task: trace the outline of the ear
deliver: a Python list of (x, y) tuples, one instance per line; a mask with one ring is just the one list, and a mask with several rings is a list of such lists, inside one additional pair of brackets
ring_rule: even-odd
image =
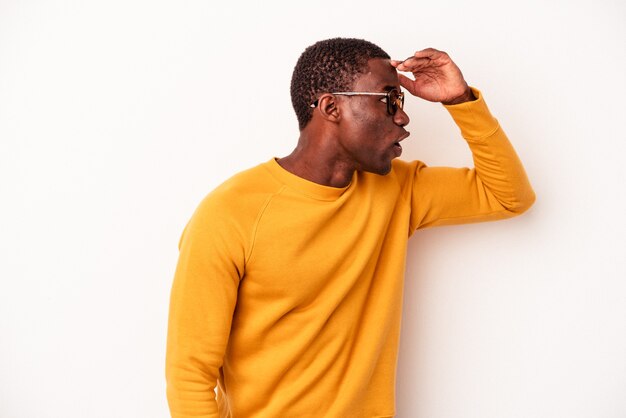
[(337, 104), (336, 97), (329, 93), (325, 93), (318, 98), (318, 105), (315, 110), (321, 115), (324, 119), (334, 123), (338, 122), (340, 118), (340, 113)]

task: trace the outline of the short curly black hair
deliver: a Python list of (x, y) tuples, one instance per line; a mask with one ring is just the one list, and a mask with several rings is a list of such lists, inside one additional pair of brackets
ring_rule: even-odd
[(336, 91), (349, 91), (357, 77), (367, 71), (367, 63), (370, 59), (377, 58), (389, 59), (390, 57), (384, 50), (372, 43), (361, 39), (349, 38), (333, 38), (318, 42), (306, 48), (298, 60), (293, 72), (291, 82), (291, 96), (292, 104), (296, 113), (300, 130), (304, 128), (312, 118), (313, 110), (310, 106), (317, 99), (320, 94)]

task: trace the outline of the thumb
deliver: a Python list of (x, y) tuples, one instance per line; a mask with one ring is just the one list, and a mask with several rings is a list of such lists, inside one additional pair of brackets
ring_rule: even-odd
[(413, 91), (414, 87), (414, 80), (413, 80), (402, 74), (398, 74), (398, 79), (401, 86), (408, 90), (413, 94), (415, 93)]

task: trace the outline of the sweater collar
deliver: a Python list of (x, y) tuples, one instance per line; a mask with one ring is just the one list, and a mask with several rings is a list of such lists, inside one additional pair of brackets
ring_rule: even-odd
[(278, 163), (276, 158), (273, 158), (265, 164), (269, 170), (278, 180), (292, 189), (320, 200), (335, 200), (345, 193), (349, 189), (355, 185), (357, 177), (355, 172), (350, 183), (345, 187), (333, 187), (319, 184), (300, 177), (286, 170)]

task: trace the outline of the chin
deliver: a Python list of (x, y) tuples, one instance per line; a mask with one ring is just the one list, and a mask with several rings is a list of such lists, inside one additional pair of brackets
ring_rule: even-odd
[(367, 169), (364, 170), (364, 171), (383, 176), (389, 174), (392, 168), (391, 163), (390, 163), (385, 166), (381, 167), (371, 167)]

